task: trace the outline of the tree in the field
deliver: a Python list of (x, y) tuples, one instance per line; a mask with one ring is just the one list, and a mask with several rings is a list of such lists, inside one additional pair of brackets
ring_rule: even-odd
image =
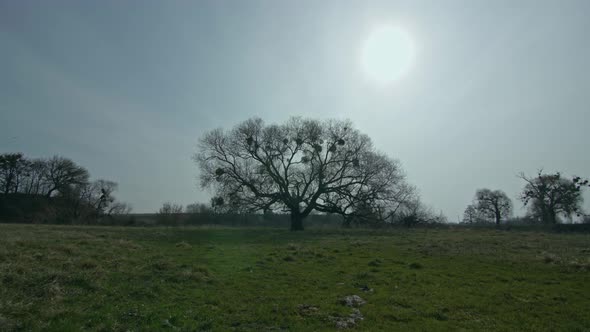
[(165, 202), (159, 210), (157, 214), (157, 218), (160, 223), (167, 224), (177, 224), (183, 211), (183, 206), (175, 203)]
[(49, 183), (49, 187), (46, 193), (46, 197), (51, 197), (55, 192), (66, 191), (70, 189), (69, 187), (82, 185), (88, 182), (89, 174), (87, 170), (69, 159), (57, 156), (55, 156), (48, 160), (47, 159), (46, 172), (47, 182)]
[(109, 215), (113, 204), (124, 204), (116, 201), (113, 195), (118, 186), (116, 182), (99, 179), (94, 181), (71, 185), (64, 187), (58, 192), (57, 197), (66, 203), (62, 208), (67, 216), (75, 219), (86, 218), (94, 218)]
[(478, 211), (474, 205), (470, 204), (471, 205), (468, 205), (464, 212), (463, 218), (463, 222), (466, 223), (475, 223), (479, 222), (481, 217)]
[(163, 215), (168, 215), (179, 214), (183, 212), (183, 206), (178, 204), (174, 204), (169, 202), (165, 202), (167, 203), (164, 203), (160, 209), (159, 208), (158, 214)]
[(496, 225), (500, 224), (502, 219), (508, 218), (512, 212), (512, 202), (508, 196), (503, 191), (486, 189), (480, 189), (476, 191), (474, 199), (474, 206), (480, 215), (484, 217), (495, 221)]
[(79, 194), (79, 199), (83, 201), (87, 206), (91, 208), (96, 216), (104, 215), (109, 208), (109, 206), (115, 202), (114, 193), (117, 189), (118, 185), (116, 182), (100, 179), (95, 181), (81, 185), (81, 190)]
[(581, 212), (581, 205), (583, 201), (581, 187), (588, 184), (588, 182), (584, 183), (580, 178), (576, 177), (572, 180), (563, 177), (559, 172), (553, 173), (544, 173), (541, 169), (535, 177), (527, 177), (522, 172), (519, 176), (526, 184), (520, 196), (521, 200), (525, 206), (529, 206), (530, 211), (533, 216), (539, 218), (543, 223), (557, 224), (559, 215), (570, 217), (575, 213)]
[(379, 211), (380, 217), (387, 221), (396, 206), (413, 188), (407, 185), (399, 163), (376, 151), (369, 137), (354, 129), (349, 121), (322, 121), (292, 118), (285, 123), (280, 125), (265, 125), (261, 119), (250, 119), (240, 124), (230, 131), (214, 130), (206, 134), (201, 140), (195, 159), (199, 166), (202, 186), (215, 189), (217, 195), (215, 203), (244, 208), (250, 211), (282, 210), (291, 214), (291, 230), (303, 230), (303, 219), (313, 211), (339, 214), (348, 217)]

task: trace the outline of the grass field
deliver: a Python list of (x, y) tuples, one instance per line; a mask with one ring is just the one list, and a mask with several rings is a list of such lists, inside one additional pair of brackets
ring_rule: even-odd
[[(431, 229), (372, 231), (308, 230), (298, 233), (268, 229), (143, 228), (0, 225), (0, 330), (100, 330), (135, 331), (158, 330), (183, 331), (212, 331), (335, 330), (338, 326), (367, 331), (417, 330), (590, 331), (590, 235), (475, 229)], [(367, 303), (356, 308), (345, 305), (342, 299), (356, 294)]]

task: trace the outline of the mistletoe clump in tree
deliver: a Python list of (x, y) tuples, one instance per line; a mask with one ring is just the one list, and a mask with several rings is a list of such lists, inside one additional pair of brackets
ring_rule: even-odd
[(303, 230), (303, 220), (313, 211), (340, 214), (348, 218), (360, 218), (370, 215), (385, 221), (408, 200), (416, 198), (414, 188), (407, 184), (399, 163), (376, 151), (369, 137), (354, 129), (349, 121), (330, 120), (326, 121), (292, 118), (282, 125), (265, 125), (261, 119), (256, 118), (245, 121), (229, 131), (219, 129), (209, 132), (201, 139), (195, 159), (200, 169), (202, 186), (216, 190), (215, 205), (224, 205), (235, 211), (257, 211), (280, 210), (291, 213), (291, 230)]

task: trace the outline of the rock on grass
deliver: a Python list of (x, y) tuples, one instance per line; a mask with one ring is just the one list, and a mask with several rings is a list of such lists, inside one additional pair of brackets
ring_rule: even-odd
[(367, 302), (360, 297), (361, 296), (355, 295), (349, 295), (351, 296), (346, 296), (341, 300), (341, 304), (342, 304), (349, 307), (358, 307), (363, 305)]
[(319, 309), (318, 307), (306, 304), (301, 304), (297, 307), (299, 315), (304, 316), (309, 316), (313, 315), (317, 313)]
[(336, 328), (341, 329), (346, 329), (355, 327), (359, 321), (363, 320), (364, 318), (359, 309), (353, 308), (351, 314), (345, 317), (330, 317), (330, 318), (335, 324)]
[(182, 241), (177, 243), (174, 245), (178, 248), (187, 249), (189, 249), (193, 247), (188, 243), (184, 241)]

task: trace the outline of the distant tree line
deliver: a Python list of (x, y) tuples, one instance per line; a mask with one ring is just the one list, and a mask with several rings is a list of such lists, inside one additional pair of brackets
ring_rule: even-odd
[[(517, 198), (529, 209), (524, 219), (530, 223), (549, 224), (557, 224), (563, 221), (563, 218), (571, 220), (573, 216), (582, 217), (582, 222), (590, 222), (589, 218), (582, 210), (583, 199), (582, 194), (582, 188), (590, 186), (590, 180), (575, 176), (571, 179), (563, 176), (560, 172), (552, 173), (545, 173), (541, 170), (533, 177), (526, 176), (523, 172), (517, 176), (525, 182), (523, 189)], [(468, 205), (464, 212), (463, 223), (480, 223), (493, 222), (497, 225), (511, 217), (513, 207), (510, 198), (503, 192), (499, 190), (479, 189), (476, 193), (472, 204)]]
[(119, 214), (128, 214), (132, 208), (127, 204), (116, 200), (113, 193), (117, 190), (117, 182), (100, 179), (91, 181), (89, 171), (68, 158), (57, 156), (49, 158), (27, 158), (21, 153), (5, 153), (0, 155), (0, 218), (7, 221), (54, 222), (91, 222), (103, 217)]
[[(219, 198), (214, 196), (209, 203), (194, 203), (183, 206), (179, 204), (168, 202), (163, 203), (155, 215), (153, 222), (159, 225), (173, 226), (178, 225), (200, 225), (255, 226), (279, 226), (288, 224), (289, 214), (282, 211), (275, 212), (269, 209), (263, 212), (250, 211), (243, 209), (235, 210), (224, 204), (219, 205)], [(432, 209), (428, 208), (415, 196), (414, 200), (405, 202), (387, 221), (383, 221), (378, 215), (373, 216), (369, 213), (363, 215), (363, 218), (348, 218), (339, 214), (315, 212), (308, 216), (310, 225), (316, 227), (320, 226), (363, 227), (377, 228), (391, 226), (403, 226), (407, 227), (438, 224), (446, 223), (446, 218), (441, 214), (435, 213)]]
[[(162, 204), (159, 210), (154, 214), (137, 215), (135, 220), (137, 225), (186, 226), (206, 226), (251, 227), (276, 227), (281, 228), (290, 226), (290, 216), (285, 213), (276, 213), (269, 211), (265, 213), (253, 213), (241, 211), (234, 211), (216, 208), (210, 203), (197, 203), (189, 204), (184, 207), (179, 204), (167, 202)], [(336, 228), (342, 226), (343, 222), (341, 215), (327, 214), (311, 214), (308, 218), (308, 225), (315, 228), (322, 227)]]

